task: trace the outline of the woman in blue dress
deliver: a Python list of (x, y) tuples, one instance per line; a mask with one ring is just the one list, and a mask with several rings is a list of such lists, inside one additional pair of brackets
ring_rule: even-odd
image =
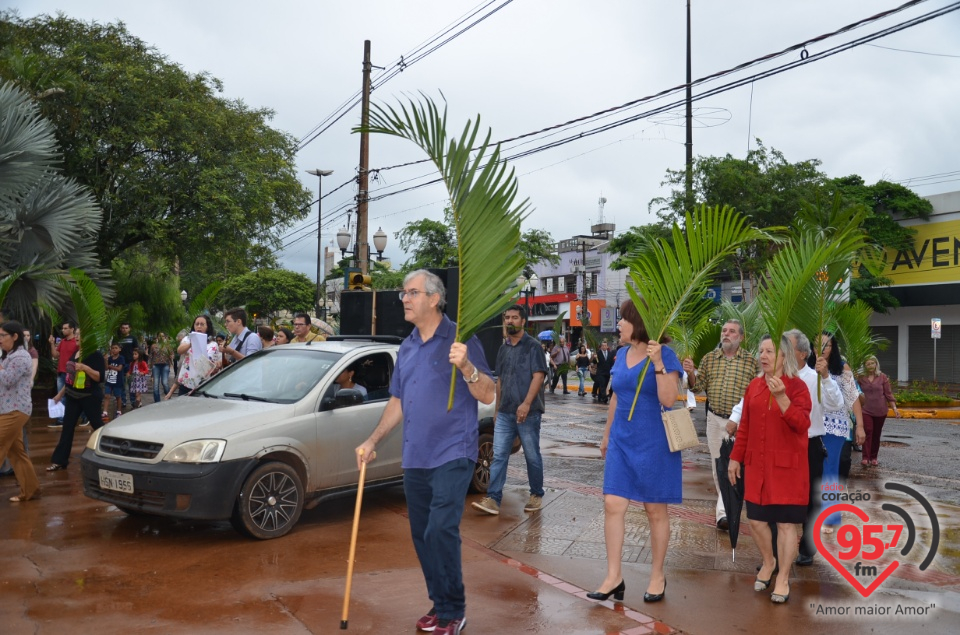
[[(613, 392), (608, 411), (606, 427), (600, 449), (605, 460), (604, 487), (604, 526), (607, 560), (607, 573), (597, 592), (587, 594), (590, 599), (607, 600), (612, 594), (616, 600), (623, 600), (625, 585), (621, 569), (621, 557), (625, 531), (625, 514), (631, 500), (643, 502), (650, 528), (649, 546), (652, 553), (652, 570), (644, 601), (655, 602), (663, 599), (666, 587), (664, 564), (670, 532), (667, 503), (682, 503), (681, 452), (670, 452), (661, 416), (661, 408), (673, 408), (677, 399), (681, 365), (674, 351), (651, 340), (633, 303), (628, 300), (621, 305), (621, 319), (618, 325), (622, 347), (618, 350), (611, 375)], [(630, 412), (639, 379), (645, 367), (649, 367), (631, 419)]]

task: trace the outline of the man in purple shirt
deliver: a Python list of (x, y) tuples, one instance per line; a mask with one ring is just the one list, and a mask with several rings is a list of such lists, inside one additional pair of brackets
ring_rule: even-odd
[[(465, 625), (465, 593), (462, 579), (460, 525), (468, 488), (477, 457), (477, 402), (491, 403), (495, 396), (495, 387), (478, 338), (473, 337), (465, 344), (457, 342), (455, 325), (442, 312), (445, 301), (445, 289), (440, 278), (424, 269), (407, 274), (400, 297), (403, 303), (405, 319), (416, 326), (400, 347), (390, 387), (391, 397), (376, 429), (356, 451), (358, 464), (375, 460), (375, 445), (403, 422), (402, 464), (405, 471), (404, 486), (412, 537), (433, 606), (417, 623), (417, 629), (443, 635), (458, 635)], [(453, 409), (447, 409), (452, 364), (457, 370)]]

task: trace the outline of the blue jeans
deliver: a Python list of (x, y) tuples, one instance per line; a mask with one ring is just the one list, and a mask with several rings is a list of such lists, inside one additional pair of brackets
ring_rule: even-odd
[(153, 391), (155, 404), (161, 402), (161, 383), (164, 396), (169, 390), (169, 383), (170, 369), (168, 364), (154, 364), (152, 372), (153, 382)]
[(490, 478), (487, 495), (499, 504), (502, 500), (502, 492), (506, 479), (506, 469), (515, 437), (519, 435), (526, 462), (530, 493), (540, 497), (544, 496), (543, 483), (543, 464), (540, 448), (540, 433), (542, 412), (530, 411), (524, 423), (518, 424), (516, 416), (499, 412), (495, 423), (494, 434), (494, 458), (491, 465)]
[[(840, 484), (839, 469), (840, 461), (845, 438), (833, 435), (828, 433), (823, 436), (823, 440), (827, 450), (827, 456), (824, 462), (822, 478), (821, 484), (825, 486), (829, 485), (835, 487)], [(832, 513), (824, 522), (825, 525), (830, 525), (835, 527), (841, 523), (841, 513)], [(839, 503), (823, 502), (822, 508), (827, 509)], [(837, 489), (831, 489), (830, 492), (837, 492)]]
[(585, 375), (588, 369), (583, 367), (578, 367), (577, 373), (579, 380), (579, 385), (578, 394), (583, 394), (585, 391), (585, 387), (584, 383), (585, 379)]
[(465, 504), (465, 498), (476, 462), (462, 457), (432, 469), (411, 468), (404, 471), (404, 488), (412, 537), (430, 598), (439, 618), (447, 620), (464, 618), (466, 604), (462, 573), (460, 523)]

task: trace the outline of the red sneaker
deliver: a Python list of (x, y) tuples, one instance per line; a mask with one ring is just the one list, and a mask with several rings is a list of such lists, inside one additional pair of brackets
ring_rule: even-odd
[(416, 624), (416, 628), (420, 631), (430, 632), (435, 630), (438, 624), (439, 620), (436, 613), (436, 610), (432, 608), (429, 612), (419, 619)]
[(434, 631), (435, 635), (460, 635), (465, 626), (466, 621), (465, 617), (452, 620), (441, 620)]

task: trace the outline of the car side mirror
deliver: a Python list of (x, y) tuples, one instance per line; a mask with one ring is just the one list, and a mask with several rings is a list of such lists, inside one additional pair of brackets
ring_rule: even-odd
[(327, 397), (322, 400), (322, 410), (329, 410), (338, 409), (364, 403), (364, 399), (363, 395), (360, 391), (353, 389), (341, 389), (332, 397)]

